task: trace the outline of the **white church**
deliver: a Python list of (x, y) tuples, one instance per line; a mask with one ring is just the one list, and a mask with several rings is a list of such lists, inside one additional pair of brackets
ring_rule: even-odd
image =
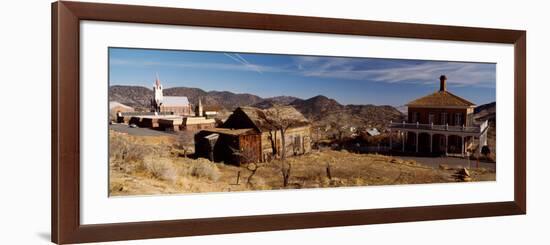
[(154, 112), (160, 113), (164, 112), (168, 113), (172, 113), (175, 115), (186, 116), (190, 116), (194, 114), (191, 104), (189, 102), (187, 97), (183, 96), (163, 96), (163, 87), (159, 80), (158, 75), (155, 82), (153, 86), (154, 96), (151, 102), (151, 106)]
[(163, 87), (157, 75), (155, 83), (153, 86), (154, 96), (151, 102), (151, 105), (154, 112), (159, 113), (169, 113), (173, 115), (181, 116), (181, 119), (165, 119), (159, 122), (162, 124), (169, 124), (166, 126), (174, 130), (177, 128), (180, 130), (195, 130), (211, 128), (215, 127), (215, 119), (206, 117), (206, 113), (204, 112), (202, 103), (200, 97), (194, 111), (187, 97), (183, 96), (163, 96)]

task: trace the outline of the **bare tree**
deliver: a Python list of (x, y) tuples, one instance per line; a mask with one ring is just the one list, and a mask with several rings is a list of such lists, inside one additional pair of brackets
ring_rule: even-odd
[(336, 129), (335, 137), (338, 144), (338, 148), (341, 149), (342, 149), (342, 145), (345, 137), (349, 132), (350, 126), (346, 124), (342, 124), (341, 122), (331, 122), (330, 125), (335, 131)]
[(291, 169), (292, 167), (291, 163), (284, 160), (282, 160), (281, 163), (281, 172), (283, 179), (283, 187), (289, 186), (288, 185), (291, 173)]
[(283, 179), (283, 185), (285, 188), (288, 184), (290, 178), (291, 170), (292, 166), (290, 162), (286, 161), (286, 133), (288, 129), (295, 125), (296, 121), (289, 116), (285, 116), (285, 107), (280, 105), (276, 105), (271, 108), (267, 110), (259, 115), (269, 126), (280, 133), (281, 147), (280, 155), (281, 165), (281, 172)]
[(239, 157), (239, 162), (240, 164), (245, 166), (246, 168), (250, 173), (248, 177), (247, 178), (247, 185), (252, 186), (253, 186), (252, 181), (253, 176), (255, 175), (259, 168), (263, 167), (264, 165), (256, 162), (256, 157), (254, 149), (250, 148), (236, 149), (232, 147), (230, 147), (232, 154), (238, 157)]
[(276, 145), (277, 140), (276, 133), (278, 131), (274, 131), (270, 130), (269, 133), (269, 137), (268, 137), (270, 141), (272, 149), (272, 155), (274, 156), (278, 155), (278, 151)]

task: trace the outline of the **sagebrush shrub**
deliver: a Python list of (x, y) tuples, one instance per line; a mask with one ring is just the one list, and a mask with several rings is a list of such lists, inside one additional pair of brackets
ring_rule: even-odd
[(196, 161), (192, 161), (190, 164), (189, 169), (188, 171), (191, 176), (202, 178), (207, 178), (211, 180), (216, 181), (218, 180), (221, 174), (218, 168), (215, 164), (208, 161), (203, 161), (200, 160)]
[(126, 163), (131, 162), (137, 162), (142, 160), (146, 155), (151, 153), (154, 149), (141, 144), (136, 143), (126, 137), (121, 137), (115, 134), (111, 134), (109, 142), (109, 155), (112, 161), (122, 162)]
[(178, 177), (179, 171), (174, 165), (171, 159), (167, 158), (157, 158), (150, 156), (148, 156), (143, 159), (143, 165), (144, 169), (148, 172), (154, 177), (161, 180), (172, 181), (176, 181)]

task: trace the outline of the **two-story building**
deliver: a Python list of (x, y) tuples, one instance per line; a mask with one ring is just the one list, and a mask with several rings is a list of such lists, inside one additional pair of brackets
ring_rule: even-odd
[(407, 104), (408, 120), (400, 123), (390, 122), (390, 149), (394, 146), (392, 140), (396, 138), (401, 141), (401, 151), (407, 151), (419, 153), (443, 154), (459, 154), (463, 156), (469, 148), (475, 148), (480, 152), (482, 146), (487, 145), (487, 133), (488, 125), (487, 121), (479, 123), (474, 121), (473, 117), (475, 104), (448, 91), (446, 84), (447, 77), (443, 75), (440, 78), (440, 88), (436, 92), (414, 100)]

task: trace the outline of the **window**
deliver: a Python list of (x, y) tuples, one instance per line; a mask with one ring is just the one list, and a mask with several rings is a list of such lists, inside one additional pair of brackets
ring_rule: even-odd
[(301, 144), (301, 140), (300, 136), (295, 136), (294, 139), (294, 145), (296, 148), (300, 148)]
[(428, 123), (430, 124), (434, 123), (434, 119), (435, 115), (431, 113), (430, 113), (428, 117)]
[(455, 125), (457, 126), (461, 126), (462, 124), (462, 114), (460, 113), (456, 113), (455, 116)]
[(412, 115), (411, 122), (414, 123), (418, 122), (419, 114), (419, 112), (413, 112)]
[(448, 113), (445, 112), (441, 113), (441, 117), (440, 122), (441, 120), (441, 125), (443, 125), (447, 124), (447, 114)]
[(293, 148), (294, 154), (299, 154), (301, 150), (301, 140), (300, 136), (294, 136), (294, 141)]

